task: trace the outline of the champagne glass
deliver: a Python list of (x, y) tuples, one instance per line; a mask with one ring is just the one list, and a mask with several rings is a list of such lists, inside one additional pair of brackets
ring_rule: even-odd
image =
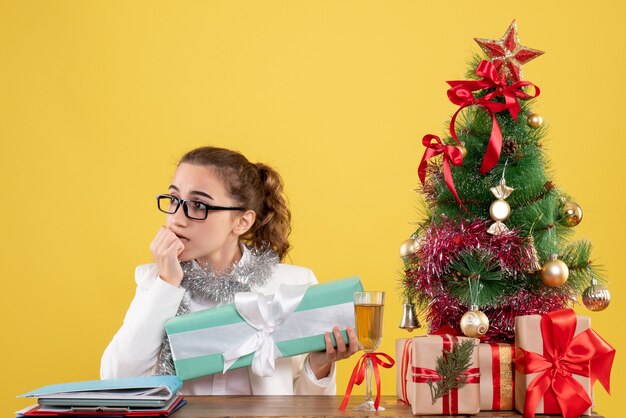
[[(379, 346), (382, 340), (383, 322), (384, 292), (376, 291), (371, 291), (367, 292), (354, 292), (354, 299), (357, 336), (360, 348), (367, 353), (374, 352)], [(373, 366), (369, 357), (366, 362), (366, 398), (364, 402), (352, 410), (357, 411), (376, 411), (372, 397), (372, 388)], [(385, 410), (379, 406), (378, 411)]]

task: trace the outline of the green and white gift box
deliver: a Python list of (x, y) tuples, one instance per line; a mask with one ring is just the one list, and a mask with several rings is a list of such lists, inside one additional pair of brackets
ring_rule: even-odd
[(273, 374), (275, 358), (294, 356), (310, 352), (325, 350), (324, 334), (336, 326), (340, 327), (344, 340), (347, 344), (346, 327), (355, 327), (354, 310), (354, 292), (362, 292), (363, 288), (358, 276), (314, 285), (280, 285), (273, 297), (251, 292), (237, 293), (234, 303), (179, 316), (171, 319), (165, 325), (177, 374), (183, 381), (252, 365), (252, 372), (263, 377)]

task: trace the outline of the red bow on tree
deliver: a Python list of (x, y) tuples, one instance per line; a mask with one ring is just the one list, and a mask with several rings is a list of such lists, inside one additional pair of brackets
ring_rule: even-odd
[(527, 418), (533, 418), (539, 402), (544, 397), (544, 405), (554, 407), (556, 402), (564, 418), (576, 418), (592, 405), (589, 395), (578, 381), (573, 378), (572, 374), (590, 377), (592, 387), (598, 379), (609, 393), (610, 391), (610, 372), (616, 351), (594, 331), (588, 329), (574, 337), (576, 326), (576, 315), (572, 309), (564, 309), (543, 315), (541, 321), (541, 329), (543, 341), (543, 355), (521, 349), (516, 351), (516, 372), (527, 374), (538, 373), (527, 387), (523, 416)]
[(426, 174), (427, 170), (427, 160), (440, 154), (443, 154), (443, 159), (444, 179), (448, 187), (461, 207), (463, 209), (467, 211), (460, 199), (455, 188), (451, 172), (450, 164), (457, 166), (461, 165), (463, 161), (463, 157), (460, 149), (452, 145), (444, 145), (441, 139), (437, 135), (428, 134), (423, 137), (423, 144), (426, 148), (420, 164), (418, 168), (418, 175), (422, 184), (425, 185)]
[[(532, 83), (527, 81), (520, 81), (507, 85), (506, 78), (499, 75), (494, 64), (483, 59), (476, 70), (476, 75), (483, 78), (479, 80), (463, 80), (446, 82), (452, 87), (447, 91), (449, 99), (460, 107), (453, 116), (450, 123), (450, 132), (453, 138), (460, 144), (455, 129), (455, 121), (461, 110), (472, 105), (479, 105), (492, 117), (492, 129), (487, 149), (481, 167), (481, 174), (485, 174), (495, 166), (499, 160), (502, 144), (502, 132), (494, 114), (507, 110), (516, 122), (517, 116), (521, 109), (518, 99), (525, 100), (539, 96), (541, 90)], [(480, 98), (475, 97), (474, 92), (486, 89), (495, 89)], [(536, 94), (530, 95), (522, 90), (526, 86), (533, 86)], [(505, 102), (492, 101), (501, 96)]]

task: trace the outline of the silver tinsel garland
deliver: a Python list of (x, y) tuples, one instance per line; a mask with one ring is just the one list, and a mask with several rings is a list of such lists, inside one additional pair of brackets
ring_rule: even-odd
[[(232, 302), (236, 293), (249, 291), (253, 288), (261, 286), (271, 277), (274, 267), (280, 262), (277, 254), (270, 249), (250, 249), (250, 258), (247, 262), (236, 264), (225, 272), (217, 273), (211, 270), (209, 266), (200, 266), (198, 262), (194, 260), (181, 263), (184, 275), (180, 286), (187, 290), (179, 306), (176, 316), (182, 315), (190, 312), (190, 300), (204, 304), (215, 303), (219, 305)], [(175, 374), (171, 350), (167, 335), (164, 336), (155, 371), (157, 375), (171, 375)]]

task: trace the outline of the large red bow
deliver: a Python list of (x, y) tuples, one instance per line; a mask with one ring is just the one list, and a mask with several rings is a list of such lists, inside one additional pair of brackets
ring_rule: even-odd
[(451, 172), (450, 164), (457, 166), (461, 165), (463, 161), (463, 157), (460, 149), (452, 145), (444, 145), (441, 139), (437, 135), (428, 134), (423, 137), (423, 144), (426, 148), (419, 166), (418, 169), (418, 174), (423, 186), (425, 183), (427, 168), (427, 160), (440, 154), (443, 154), (443, 159), (444, 179), (446, 184), (461, 207), (465, 210), (467, 210), (462, 203), (455, 188)]
[[(499, 75), (495, 67), (490, 61), (482, 60), (476, 70), (476, 75), (483, 78), (479, 80), (460, 80), (447, 82), (451, 87), (447, 92), (450, 100), (461, 107), (455, 112), (450, 123), (450, 132), (453, 138), (460, 144), (455, 129), (456, 118), (463, 108), (473, 105), (480, 105), (492, 117), (492, 129), (487, 149), (481, 167), (481, 173), (484, 174), (493, 168), (499, 160), (502, 144), (502, 132), (494, 114), (507, 110), (517, 122), (517, 116), (521, 109), (518, 99), (525, 100), (539, 96), (541, 90), (532, 83), (527, 81), (520, 81), (507, 85), (506, 78)], [(479, 98), (472, 93), (484, 89), (495, 89), (495, 90)], [(536, 94), (530, 95), (522, 90), (526, 86), (533, 86)], [(504, 103), (492, 100), (500, 96), (504, 99)]]
[[(380, 376), (378, 366), (386, 368), (391, 368), (396, 362), (387, 354), (380, 352), (373, 352), (371, 353), (365, 353), (358, 361), (354, 369), (350, 379), (349, 384), (339, 409), (341, 411), (345, 410), (349, 400), (354, 385), (360, 385), (365, 378), (366, 374), (367, 361), (368, 359), (372, 362), (376, 385), (376, 396), (374, 404), (376, 411), (380, 404), (381, 391), (380, 393)], [(386, 362), (379, 357), (382, 357), (387, 360)]]
[(546, 395), (555, 400), (564, 418), (576, 418), (591, 406), (592, 402), (582, 385), (571, 376), (574, 374), (589, 377), (592, 386), (598, 379), (609, 393), (610, 391), (610, 372), (615, 354), (615, 350), (593, 330), (588, 329), (574, 337), (576, 326), (576, 315), (572, 309), (564, 309), (543, 315), (541, 321), (541, 329), (543, 341), (543, 355), (521, 349), (516, 350), (516, 371), (525, 374), (538, 373), (527, 387), (523, 414), (525, 418), (533, 418), (539, 402)]

